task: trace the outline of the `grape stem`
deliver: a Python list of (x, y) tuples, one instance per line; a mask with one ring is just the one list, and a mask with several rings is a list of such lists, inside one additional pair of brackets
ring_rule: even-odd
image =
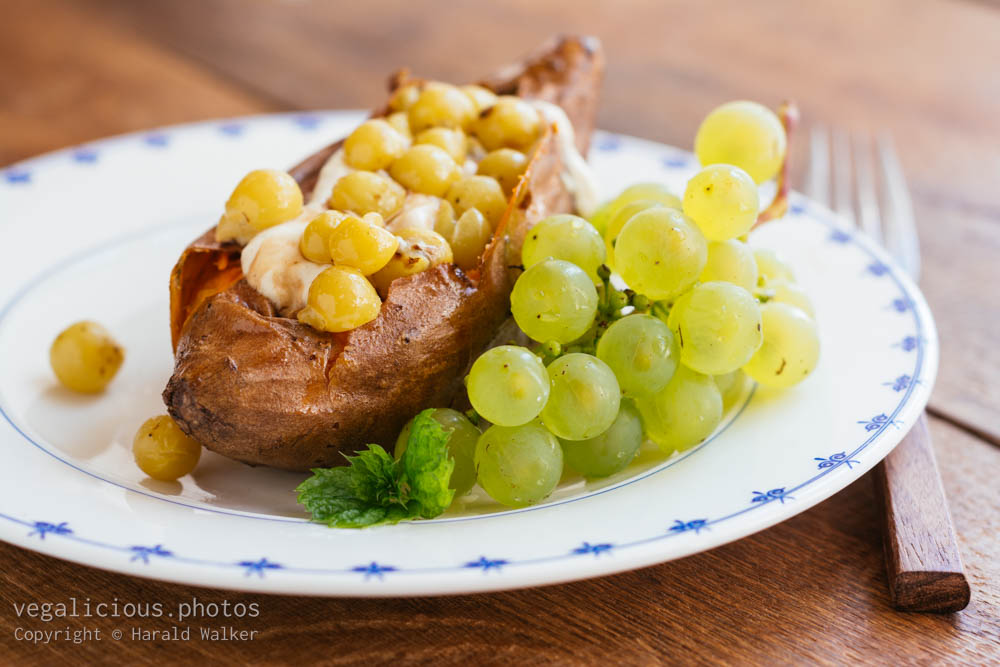
[(653, 302), (650, 308), (651, 314), (664, 321), (665, 322), (669, 314), (669, 308), (662, 303), (664, 302)]
[(762, 287), (758, 288), (754, 291), (754, 295), (758, 300), (762, 304), (767, 302), (774, 298), (775, 294), (775, 290), (770, 288)]
[(611, 271), (607, 266), (602, 264), (596, 272), (602, 283), (597, 285), (598, 301), (597, 315), (593, 324), (586, 333), (570, 345), (564, 347), (553, 341), (533, 346), (532, 351), (541, 357), (546, 366), (563, 354), (583, 352), (589, 354), (595, 354), (597, 342), (608, 328), (616, 321), (632, 313), (645, 313), (656, 309), (659, 304), (653, 302), (645, 296), (630, 289), (620, 290), (610, 283)]
[(797, 105), (792, 101), (785, 101), (779, 107), (778, 114), (786, 133), (787, 138), (785, 156), (777, 178), (777, 192), (771, 204), (763, 211), (759, 215), (753, 229), (769, 221), (783, 217), (788, 209), (790, 146), (794, 130), (800, 121), (800, 115)]

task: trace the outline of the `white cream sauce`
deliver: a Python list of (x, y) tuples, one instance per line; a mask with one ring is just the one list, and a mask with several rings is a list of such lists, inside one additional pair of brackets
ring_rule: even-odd
[(562, 176), (564, 185), (574, 196), (575, 207), (581, 216), (587, 217), (595, 211), (599, 203), (595, 178), (591, 169), (576, 147), (574, 129), (564, 110), (557, 105), (535, 99), (532, 103), (547, 121), (555, 125), (556, 129), (555, 135), (565, 171)]
[(249, 284), (269, 299), (282, 315), (293, 316), (307, 305), (309, 288), (314, 278), (331, 265), (311, 262), (302, 256), (299, 250), (299, 241), (309, 221), (296, 219), (270, 228), (256, 235), (244, 248), (241, 255), (242, 270)]
[(395, 233), (407, 229), (419, 229), (434, 231), (436, 216), (442, 204), (442, 199), (433, 196), (409, 192), (399, 212), (389, 219), (386, 224), (386, 228)]

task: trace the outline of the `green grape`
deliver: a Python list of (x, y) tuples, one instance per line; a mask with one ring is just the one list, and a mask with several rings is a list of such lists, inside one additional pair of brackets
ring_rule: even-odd
[(613, 257), (615, 244), (622, 228), (635, 214), (650, 208), (664, 207), (663, 204), (654, 200), (637, 200), (619, 208), (607, 221), (604, 238), (609, 266), (613, 266)]
[(588, 220), (602, 236), (604, 236), (611, 210), (613, 206), (613, 200), (608, 200), (599, 205), (595, 211), (590, 216)]
[(613, 371), (625, 396), (639, 396), (658, 392), (668, 383), (676, 370), (679, 354), (675, 337), (667, 325), (655, 317), (645, 314), (631, 314), (613, 323), (599, 339), (596, 351), (597, 357), (606, 363)]
[(817, 365), (819, 354), (819, 339), (816, 324), (804, 311), (785, 303), (770, 302), (761, 306), (763, 333), (763, 343), (743, 369), (749, 376), (760, 384), (769, 387), (789, 387), (803, 380)]
[(789, 304), (800, 309), (812, 318), (815, 318), (815, 313), (811, 300), (803, 288), (796, 284), (787, 280), (781, 279), (767, 282), (766, 287), (774, 293), (770, 297), (770, 301)]
[(741, 370), (737, 370), (730, 373), (713, 376), (718, 387), (722, 397), (724, 410), (730, 408), (742, 395), (749, 380), (745, 373)]
[(735, 239), (710, 243), (708, 247), (707, 262), (699, 278), (700, 282), (723, 281), (732, 283), (752, 292), (757, 285), (757, 266), (752, 252), (747, 244)]
[(613, 372), (607, 364), (592, 355), (581, 353), (571, 353), (562, 356), (551, 363), (547, 369), (551, 385), (549, 397), (541, 414), (545, 426), (559, 438), (569, 440), (585, 440), (598, 436), (611, 426), (619, 410), (621, 395), (620, 388)]
[(761, 344), (761, 314), (756, 300), (747, 290), (727, 282), (710, 282), (697, 285), (678, 299), (671, 309), (667, 323), (678, 339), (681, 363), (703, 374), (718, 375), (732, 372), (747, 363)]
[(667, 207), (680, 210), (682, 205), (681, 200), (665, 185), (653, 182), (634, 184), (621, 192), (612, 202), (613, 207), (612, 214), (626, 205), (638, 200), (652, 200), (660, 203)]
[(520, 426), (510, 427), (493, 425), (479, 437), (475, 450), (474, 459), (479, 484), (493, 499), (507, 506), (520, 507), (536, 503), (547, 497), (557, 485), (562, 474), (563, 464), (563, 454), (558, 440), (536, 420)]
[(588, 477), (604, 477), (615, 473), (625, 468), (635, 456), (644, 439), (642, 422), (638, 410), (626, 399), (621, 402), (619, 413), (610, 427), (604, 433), (594, 438), (580, 441), (560, 440), (565, 463), (578, 472)]
[(603, 236), (607, 236), (608, 221), (621, 209), (634, 202), (642, 200), (649, 200), (657, 202), (667, 207), (680, 210), (682, 205), (681, 200), (665, 185), (653, 182), (646, 182), (632, 185), (625, 189), (615, 198), (601, 205), (591, 218), (591, 222)]
[(773, 179), (780, 169), (785, 157), (787, 140), (785, 131), (779, 118), (769, 109), (755, 102), (737, 101), (724, 104), (713, 110), (701, 123), (695, 138), (695, 152), (702, 165), (721, 164), (735, 165), (747, 172), (757, 184)]
[(590, 327), (596, 314), (598, 303), (597, 292), (593, 282), (581, 268), (565, 260), (546, 259), (530, 267), (517, 279), (511, 294), (511, 308), (514, 318), (521, 330), (531, 338), (540, 342), (556, 341), (563, 344), (568, 343), (582, 336)]
[(601, 282), (597, 275), (597, 269), (605, 260), (605, 250), (603, 240), (595, 228), (584, 219), (574, 215), (562, 214), (548, 217), (532, 227), (525, 239), (522, 249), (522, 264), (528, 268), (548, 258), (559, 259), (569, 261), (585, 271), (596, 284)]
[[(476, 481), (476, 472), (473, 458), (480, 431), (459, 411), (448, 408), (437, 408), (431, 415), (446, 431), (451, 433), (448, 442), (449, 453), (454, 460), (455, 464), (448, 486), (455, 491), (455, 498), (462, 496), (470, 490)], [(405, 452), (412, 427), (412, 418), (403, 428), (396, 442), (394, 454), (398, 460)]]
[(707, 260), (707, 242), (695, 225), (680, 212), (669, 208), (653, 208), (641, 212), (632, 217), (622, 228), (615, 245), (615, 267), (627, 284), (636, 291), (654, 300), (673, 299), (694, 284), (703, 270)]
[(705, 237), (712, 241), (723, 241), (745, 235), (756, 221), (759, 211), (759, 198), (756, 184), (744, 170), (727, 164), (714, 164), (704, 168), (688, 181), (683, 200), (683, 212), (696, 223)]
[(772, 281), (779, 280), (794, 282), (795, 278), (791, 268), (775, 251), (765, 248), (758, 248), (753, 250), (753, 255), (757, 266), (758, 274), (758, 285), (766, 285)]
[(701, 442), (711, 434), (721, 421), (723, 404), (719, 389), (712, 377), (698, 373), (682, 365), (665, 388), (652, 397), (636, 400), (643, 419), (647, 437), (656, 443), (664, 452), (683, 451)]
[(489, 422), (505, 426), (517, 426), (528, 422), (538, 416), (550, 394), (549, 379), (545, 368), (540, 359), (522, 346), (504, 345), (487, 350), (474, 363), (468, 376), (467, 390), (472, 407)]

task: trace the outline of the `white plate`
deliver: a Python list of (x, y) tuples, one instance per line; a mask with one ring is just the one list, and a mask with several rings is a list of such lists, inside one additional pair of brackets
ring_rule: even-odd
[[(931, 315), (920, 292), (893, 262), (865, 238), (842, 226), (828, 210), (795, 195), (790, 215), (755, 232), (751, 242), (783, 251), (814, 300), (822, 337), (821, 363), (807, 381), (785, 392), (752, 391), (706, 445), (667, 462), (643, 456), (625, 472), (598, 484), (572, 480), (544, 505), (485, 516), (475, 499), (440, 519), (353, 532), (306, 523), (292, 491), (302, 475), (245, 467), (207, 452), (194, 474), (173, 485), (146, 480), (130, 459), (131, 436), (146, 417), (165, 412), (159, 396), (172, 367), (168, 330), (168, 274), (183, 246), (214, 222), (231, 187), (250, 167), (287, 166), (350, 129), (362, 116), (354, 111), (307, 115), (277, 115), (189, 125), (115, 138), (33, 159), (0, 171), (0, 449), (0, 539), (49, 555), (124, 573), (198, 585), (282, 593), (365, 596), (444, 594), (535, 586), (607, 574), (678, 558), (749, 535), (805, 510), (857, 479), (889, 452), (920, 414), (934, 382), (939, 348)], [(49, 343), (64, 326), (83, 317), (105, 323), (126, 347), (126, 362), (105, 396), (77, 397), (55, 385), (46, 357)], [(668, 146), (599, 132), (590, 157), (607, 195), (636, 180), (662, 180), (679, 189), (694, 167), (691, 155)]]

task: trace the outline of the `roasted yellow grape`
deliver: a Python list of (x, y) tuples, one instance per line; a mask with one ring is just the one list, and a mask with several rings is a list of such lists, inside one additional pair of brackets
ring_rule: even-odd
[(282, 171), (269, 169), (253, 170), (241, 180), (230, 196), (226, 204), (226, 217), (235, 217), (244, 219), (252, 228), (258, 232), (297, 217), (301, 212), (303, 204), (303, 196), (298, 184), (292, 176)]
[(309, 288), (307, 307), (298, 313), (298, 320), (318, 330), (333, 332), (340, 332), (355, 329), (375, 319), (379, 314), (381, 301), (373, 286), (357, 268), (336, 265), (326, 269), (315, 278)]
[(419, 193), (443, 197), (451, 184), (459, 178), (461, 173), (456, 163), (446, 151), (436, 145), (422, 144), (412, 146), (389, 168), (390, 175), (407, 189)]
[(371, 276), (371, 281), (383, 296), (387, 294), (390, 284), (397, 278), (418, 273), (438, 265), (453, 262), (453, 255), (450, 245), (444, 237), (435, 232), (422, 229), (408, 229), (397, 232), (400, 242), (396, 252), (385, 267)]
[(57, 379), (66, 387), (79, 393), (96, 393), (102, 391), (114, 377), (122, 364), (124, 357), (123, 349), (119, 346), (104, 327), (92, 321), (81, 321), (72, 325), (60, 333), (55, 339), (50, 348), (50, 362)]
[[(387, 230), (380, 226), (353, 216), (347, 216), (331, 232), (328, 239), (329, 254), (334, 264), (357, 268), (363, 275), (370, 275), (385, 266), (392, 257), (398, 246), (398, 238)], [(372, 217), (377, 214), (369, 214), (366, 218)]]
[(478, 164), (477, 174), (491, 177), (497, 180), (503, 189), (506, 196), (511, 196), (526, 168), (528, 163), (527, 157), (522, 152), (508, 148), (502, 148), (493, 151), (484, 156)]
[(344, 143), (344, 158), (347, 165), (356, 169), (374, 171), (386, 168), (406, 151), (410, 140), (383, 119), (372, 119), (363, 123), (348, 136)]
[(401, 208), (406, 196), (406, 190), (391, 179), (381, 174), (367, 171), (357, 171), (346, 175), (339, 179), (335, 185), (329, 202), (330, 208), (346, 211), (351, 211), (362, 215), (371, 212), (376, 212), (386, 219)]
[(420, 94), (420, 86), (417, 84), (405, 84), (394, 91), (389, 102), (389, 106), (392, 111), (407, 111), (416, 101)]
[(299, 247), (301, 255), (310, 261), (322, 264), (330, 263), (329, 240), (330, 234), (333, 230), (347, 215), (339, 211), (325, 211), (312, 219), (306, 227), (300, 240)]
[(133, 445), (133, 454), (135, 462), (142, 471), (151, 478), (162, 481), (174, 481), (192, 472), (200, 459), (201, 445), (182, 431), (170, 416), (162, 415), (148, 419), (142, 424), (134, 436)]
[(395, 129), (402, 135), (408, 139), (412, 139), (412, 132), (410, 127), (407, 113), (402, 111), (389, 114), (386, 118), (386, 122)]
[(494, 105), (483, 111), (473, 124), (473, 132), (487, 150), (491, 151), (506, 147), (514, 148), (522, 151), (528, 148), (538, 137), (542, 126), (540, 114), (532, 105), (520, 98), (512, 96), (501, 96)]
[(456, 214), (460, 216), (467, 210), (474, 208), (479, 210), (495, 228), (506, 208), (507, 200), (499, 183), (493, 177), (477, 175), (463, 177), (452, 184), (446, 193), (446, 199), (454, 208)]
[(435, 127), (422, 131), (414, 140), (414, 144), (428, 144), (437, 146), (447, 152), (457, 164), (462, 165), (466, 158), (468, 143), (465, 133), (458, 129)]
[(231, 242), (235, 242), (241, 245), (245, 245), (256, 235), (257, 231), (247, 220), (242, 214), (238, 212), (232, 213), (224, 213), (220, 218), (217, 224), (215, 232), (216, 241), (222, 243)]
[(456, 223), (456, 217), (454, 209), (447, 200), (442, 199), (438, 209), (435, 215), (434, 226), (434, 231), (446, 239), (450, 241), (454, 234)]
[(461, 269), (468, 270), (474, 268), (477, 264), (479, 258), (492, 235), (493, 226), (477, 208), (470, 208), (465, 210), (456, 222), (452, 235), (448, 238), (453, 254), (454, 261)]
[(478, 114), (485, 109), (493, 105), (497, 99), (497, 95), (492, 91), (481, 86), (475, 85), (464, 85), (459, 89), (471, 99), (475, 108), (475, 113)]
[(408, 111), (409, 124), (415, 133), (431, 127), (440, 127), (463, 128), (468, 126), (476, 115), (476, 109), (472, 99), (455, 86), (436, 82), (426, 85)]

